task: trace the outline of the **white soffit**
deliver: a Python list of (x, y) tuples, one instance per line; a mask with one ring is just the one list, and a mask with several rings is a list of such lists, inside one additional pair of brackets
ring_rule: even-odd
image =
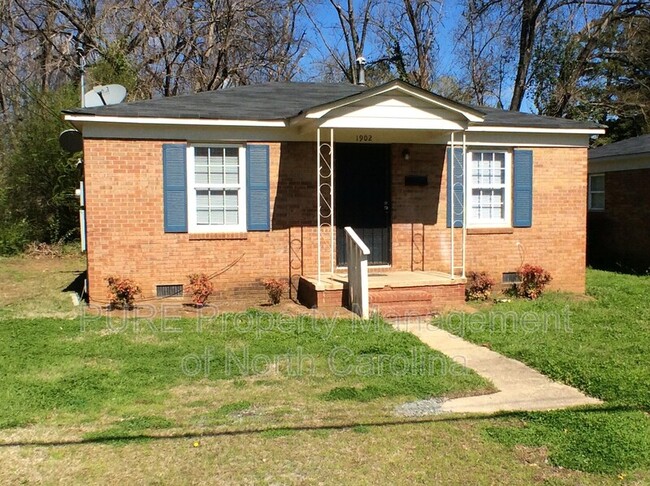
[(151, 125), (202, 126), (239, 127), (286, 127), (287, 123), (284, 121), (268, 120), (270, 121), (258, 120), (224, 120), (212, 119), (190, 118), (166, 118), (142, 117), (103, 116), (66, 114), (64, 119), (73, 123), (76, 122), (109, 123), (126, 124)]

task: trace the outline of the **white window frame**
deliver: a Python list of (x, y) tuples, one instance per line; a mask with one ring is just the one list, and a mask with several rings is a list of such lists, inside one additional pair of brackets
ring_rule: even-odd
[[(467, 152), (465, 169), (466, 177), (466, 193), (467, 228), (508, 228), (512, 227), (512, 208), (513, 204), (512, 197), (512, 169), (513, 159), (511, 151), (502, 149), (486, 147), (484, 148), (473, 148)], [(472, 204), (472, 195), (473, 189), (486, 186), (475, 186), (472, 181), (472, 165), (473, 154), (478, 152), (500, 153), (504, 154), (505, 173), (504, 188), (504, 217), (497, 220), (488, 220), (477, 219), (473, 217)]]
[[(188, 224), (188, 231), (191, 233), (212, 233), (247, 232), (246, 194), (246, 150), (245, 146), (239, 144), (225, 143), (216, 143), (202, 144), (198, 143), (187, 146), (187, 152)], [(239, 184), (197, 184), (195, 180), (195, 148), (237, 148), (239, 160)], [(198, 225), (197, 220), (196, 195), (197, 190), (205, 190), (208, 189), (224, 190), (233, 189), (238, 190), (238, 212), (239, 220), (237, 225), (219, 225), (215, 224), (207, 225)]]
[[(605, 173), (595, 173), (593, 174), (589, 174), (588, 187), (588, 207), (589, 211), (605, 211)], [(602, 177), (603, 181), (603, 190), (592, 190), (592, 179), (596, 177)], [(603, 203), (602, 207), (593, 207), (593, 194), (603, 194)]]

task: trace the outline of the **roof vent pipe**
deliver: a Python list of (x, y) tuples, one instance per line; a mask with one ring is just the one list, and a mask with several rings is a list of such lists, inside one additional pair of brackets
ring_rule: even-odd
[(366, 60), (365, 58), (361, 56), (356, 59), (357, 68), (358, 74), (357, 85), (364, 86), (366, 85), (365, 78), (365, 70)]

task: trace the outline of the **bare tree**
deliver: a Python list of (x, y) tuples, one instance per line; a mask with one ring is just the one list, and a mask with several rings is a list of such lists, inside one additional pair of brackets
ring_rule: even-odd
[[(336, 32), (341, 36), (343, 43), (342, 49), (333, 36), (327, 35), (328, 26), (324, 25), (322, 21), (316, 17), (313, 7), (319, 3), (306, 0), (302, 0), (304, 11), (315, 31), (318, 39), (327, 53), (328, 60), (334, 63), (340, 74), (351, 83), (356, 84), (358, 80), (358, 71), (356, 63), (356, 59), (365, 55), (366, 44), (370, 30), (373, 25), (373, 16), (376, 0), (363, 0), (357, 4), (352, 0), (347, 1), (345, 8), (333, 0), (329, 0), (329, 6), (336, 12), (337, 23)], [(329, 30), (333, 30), (330, 25)]]
[(391, 63), (394, 67), (399, 78), (426, 89), (430, 89), (435, 81), (435, 35), (442, 19), (442, 0), (394, 0), (385, 3), (379, 19), (380, 33), (387, 56), (384, 60)]

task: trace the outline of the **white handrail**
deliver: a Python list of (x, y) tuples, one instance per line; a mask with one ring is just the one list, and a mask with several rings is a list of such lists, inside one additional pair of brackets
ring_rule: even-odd
[(368, 248), (351, 227), (345, 227), (346, 237), (346, 248), (348, 272), (348, 298), (350, 309), (362, 318), (369, 319), (369, 301), (368, 278), (368, 256), (371, 252)]

